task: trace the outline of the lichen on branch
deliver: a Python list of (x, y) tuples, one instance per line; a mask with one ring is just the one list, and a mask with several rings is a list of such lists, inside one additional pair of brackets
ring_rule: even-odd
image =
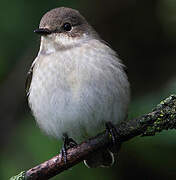
[[(160, 102), (153, 111), (152, 113), (149, 113), (149, 116), (152, 116), (150, 117), (148, 123), (145, 119), (144, 121), (147, 125), (147, 129), (146, 130), (143, 134), (144, 136), (148, 135), (151, 136), (156, 134), (154, 133), (160, 132), (164, 130), (172, 129), (176, 128), (176, 97), (175, 95), (171, 95), (171, 96), (164, 100)], [(150, 126), (150, 122), (151, 120), (151, 124)]]

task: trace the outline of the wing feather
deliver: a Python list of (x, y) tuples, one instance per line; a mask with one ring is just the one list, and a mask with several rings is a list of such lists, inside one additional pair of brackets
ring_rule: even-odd
[(27, 74), (27, 76), (25, 84), (25, 89), (26, 95), (28, 98), (29, 94), (29, 91), (32, 79), (33, 74), (33, 70), (34, 64), (32, 64)]

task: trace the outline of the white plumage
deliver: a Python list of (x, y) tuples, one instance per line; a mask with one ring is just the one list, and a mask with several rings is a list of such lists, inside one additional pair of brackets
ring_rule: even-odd
[(47, 37), (42, 37), (40, 50), (38, 55), (34, 62), (33, 75), (31, 85), (29, 91), (29, 103), (35, 117), (40, 127), (48, 134), (60, 139), (64, 133), (78, 141), (79, 140), (95, 135), (105, 129), (105, 123), (109, 121), (115, 124), (117, 124), (126, 118), (129, 100), (129, 85), (123, 66), (113, 50), (101, 41), (85, 34), (80, 38), (76, 38), (68, 37), (62, 34), (58, 34), (54, 36), (49, 34)]

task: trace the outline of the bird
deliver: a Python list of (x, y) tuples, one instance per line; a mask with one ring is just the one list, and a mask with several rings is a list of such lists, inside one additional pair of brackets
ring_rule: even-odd
[[(111, 129), (111, 126), (117, 125), (127, 119), (128, 109), (130, 98), (130, 85), (125, 71), (125, 67), (115, 51), (103, 40), (95, 30), (77, 10), (66, 7), (59, 7), (46, 12), (41, 19), (39, 26), (34, 32), (41, 36), (40, 48), (37, 57), (35, 58), (27, 75), (26, 86), (26, 92), (29, 105), (36, 120), (38, 125), (46, 134), (59, 140), (63, 139), (64, 141), (62, 152), (65, 158), (68, 148), (76, 145), (83, 140), (86, 140), (107, 128)], [(83, 162), (89, 167), (110, 167), (114, 162), (114, 152), (109, 148), (98, 152)]]

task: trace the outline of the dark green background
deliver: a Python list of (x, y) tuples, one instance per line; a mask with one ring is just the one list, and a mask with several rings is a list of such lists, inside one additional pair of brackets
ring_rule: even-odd
[[(5, 180), (12, 176), (30, 168), (50, 158), (55, 155), (60, 151), (61, 143), (53, 139), (47, 137), (40, 131), (33, 118), (25, 100), (24, 85), (27, 71), (39, 48), (39, 37), (32, 32), (38, 26), (40, 19), (44, 13), (53, 8), (61, 6), (66, 6), (74, 8), (80, 11), (98, 32), (117, 52), (127, 67), (127, 73), (131, 84), (132, 94), (132, 101), (130, 107), (129, 117), (131, 118), (150, 111), (161, 100), (171, 94), (175, 93), (176, 87), (176, 1), (172, 0), (111, 0), (107, 1), (99, 0), (50, 0), (52, 1), (34, 0), (27, 1), (17, 0), (10, 1), (1, 0), (0, 11), (0, 118), (0, 179)], [(176, 131), (166, 131), (153, 137), (137, 138), (123, 144), (118, 161), (112, 168), (104, 169), (88, 169), (82, 164), (78, 165), (73, 168), (53, 178), (65, 180), (70, 179), (113, 180), (117, 179), (121, 180), (136, 179), (152, 180), (161, 179), (175, 179), (176, 175)]]

